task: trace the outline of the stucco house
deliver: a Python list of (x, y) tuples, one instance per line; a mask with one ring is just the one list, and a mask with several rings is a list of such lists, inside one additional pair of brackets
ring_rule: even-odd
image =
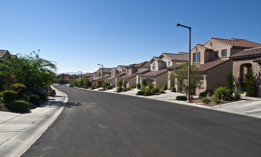
[(9, 51), (7, 50), (0, 50), (0, 62), (3, 61), (4, 61), (10, 57), (11, 55)]
[(119, 65), (116, 67), (112, 68), (110, 77), (106, 78), (105, 80), (109, 82), (111, 84), (109, 85), (113, 87), (117, 86), (117, 82), (118, 82), (117, 78), (121, 76), (126, 74), (127, 70), (127, 67), (129, 66), (123, 65)]
[(197, 65), (197, 72), (200, 76), (202, 80), (201, 81), (200, 87), (197, 88), (195, 92), (196, 95), (207, 90), (213, 90), (221, 86), (226, 86), (226, 77), (228, 73), (232, 72), (232, 64), (233, 66), (232, 60), (229, 59), (230, 56), (234, 55), (243, 50), (246, 49), (260, 46), (260, 44), (250, 41), (243, 39), (236, 39), (234, 38), (230, 39), (212, 38), (204, 44), (199, 44), (194, 47), (191, 51), (191, 64)]
[[(260, 47), (250, 48), (251, 49), (246, 49), (237, 53), (238, 54), (233, 55), (230, 57), (233, 61), (233, 75), (235, 79), (237, 85), (239, 89), (239, 90), (243, 91), (245, 87), (245, 81), (244, 77), (248, 70), (251, 68), (259, 80), (261, 79), (260, 74), (261, 48), (261, 44)], [(259, 83), (258, 86), (258, 92), (257, 94), (260, 98), (261, 96), (261, 88)], [(260, 81), (259, 82), (260, 84)]]
[(102, 82), (108, 77), (110, 77), (112, 68), (99, 68), (95, 73), (94, 71), (93, 76), (91, 82), (92, 80), (92, 85), (93, 87), (102, 86)]
[(146, 62), (142, 62), (137, 64), (132, 64), (127, 67), (127, 71), (126, 75), (121, 75), (123, 76), (118, 77), (118, 80), (122, 80), (126, 87), (126, 88), (130, 88), (131, 87), (135, 88), (140, 79), (140, 75), (145, 73), (149, 71), (150, 63), (148, 61), (144, 61)]

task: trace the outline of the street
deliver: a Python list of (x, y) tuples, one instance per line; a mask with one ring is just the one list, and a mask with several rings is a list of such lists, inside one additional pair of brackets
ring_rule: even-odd
[(33, 144), (31, 148), (22, 155), (24, 157), (99, 157), (200, 157), (261, 157), (261, 120), (222, 112), (159, 101), (109, 93), (90, 91), (60, 85), (55, 87), (68, 95), (68, 104), (58, 118), (38, 140)]

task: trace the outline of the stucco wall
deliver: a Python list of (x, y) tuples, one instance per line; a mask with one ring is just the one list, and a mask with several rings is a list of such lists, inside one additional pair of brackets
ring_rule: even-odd
[(127, 84), (127, 88), (132, 87), (136, 87), (136, 77), (133, 77), (129, 79)]
[(230, 54), (231, 46), (223, 43), (214, 39), (212, 39), (208, 41), (205, 45), (207, 47), (214, 50), (214, 51), (218, 51), (218, 55), (221, 59), (221, 50), (226, 49), (227, 49), (227, 57), (230, 57)]
[(230, 60), (217, 66), (211, 69), (206, 72), (207, 76), (207, 89), (210, 90), (214, 90), (219, 87), (224, 86), (226, 86), (226, 77), (229, 72), (232, 72), (232, 60)]
[(156, 88), (161, 88), (163, 85), (168, 83), (168, 73), (166, 70), (166, 72), (156, 77), (155, 80), (156, 80), (155, 85)]
[(240, 67), (243, 63), (244, 64), (248, 63), (252, 65), (252, 68), (255, 75), (258, 75), (260, 70), (260, 67), (258, 63), (254, 62), (253, 63), (253, 59), (248, 59), (250, 60), (234, 60), (233, 63), (233, 75), (235, 78), (239, 78), (240, 76)]

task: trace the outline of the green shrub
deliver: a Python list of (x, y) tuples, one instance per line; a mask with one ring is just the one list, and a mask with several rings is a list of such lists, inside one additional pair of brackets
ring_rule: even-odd
[(234, 81), (234, 80), (232, 72), (229, 72), (226, 76), (226, 87), (229, 89), (233, 90), (234, 88), (234, 83), (233, 85)]
[(46, 101), (48, 96), (47, 93), (44, 93), (37, 90), (34, 90), (32, 93), (39, 96), (41, 100)]
[(159, 93), (159, 88), (153, 88), (152, 90), (151, 88), (151, 92), (154, 96), (154, 94)]
[(113, 87), (112, 86), (108, 86), (107, 89), (112, 89)]
[(144, 96), (148, 96), (152, 95), (152, 93), (151, 89), (147, 88), (146, 90), (145, 88)]
[(161, 87), (165, 90), (167, 90), (167, 84), (165, 84)]
[(214, 96), (213, 95), (213, 99), (215, 103), (220, 104), (221, 102), (221, 100), (217, 98)]
[(7, 105), (5, 106), (7, 107), (9, 111), (21, 113), (28, 113), (29, 111), (29, 106), (28, 102), (27, 102), (23, 100), (16, 100), (18, 101), (14, 101)]
[(122, 92), (123, 90), (122, 86), (121, 88), (120, 86), (118, 89), (117, 87), (117, 92)]
[(11, 85), (11, 90), (18, 92), (17, 93), (17, 99), (24, 99), (25, 95), (27, 91), (27, 87), (25, 85), (18, 83), (14, 84)]
[(137, 88), (140, 89), (141, 89), (141, 84), (137, 84)]
[(3, 92), (3, 103), (6, 104), (10, 103), (11, 102), (16, 100), (17, 98), (17, 92), (11, 90), (7, 90)]
[(235, 92), (234, 95), (233, 99), (236, 100), (240, 100), (241, 99), (241, 95), (237, 92)]
[(136, 95), (144, 95), (144, 91), (140, 90), (142, 91), (138, 91)]
[(187, 97), (185, 96), (178, 96), (177, 95), (176, 100), (184, 101), (187, 101)]
[(203, 98), (202, 100), (204, 104), (209, 104), (210, 101), (211, 103), (210, 99), (206, 98)]
[(50, 96), (54, 96), (52, 97), (56, 96), (56, 91), (53, 89), (51, 89), (50, 94)]
[(251, 67), (250, 70), (249, 68), (246, 75), (245, 73), (245, 84), (246, 96), (251, 96), (249, 97), (256, 96), (258, 87), (257, 86), (256, 81), (257, 83), (257, 79), (256, 76), (255, 76), (253, 71)]
[(172, 87), (171, 90), (171, 92), (176, 92), (176, 88), (174, 87)]
[(221, 87), (217, 88), (214, 92), (214, 96), (215, 98), (221, 100), (219, 99), (227, 100), (231, 100), (233, 92), (232, 91), (232, 90), (226, 87)]
[(35, 105), (38, 106), (40, 105), (40, 97), (37, 95), (32, 94), (29, 98), (29, 102), (30, 102)]
[(3, 101), (3, 92), (0, 92), (0, 103), (4, 102)]
[(159, 91), (159, 93), (163, 94), (164, 92), (165, 94), (165, 90), (162, 88), (160, 88)]

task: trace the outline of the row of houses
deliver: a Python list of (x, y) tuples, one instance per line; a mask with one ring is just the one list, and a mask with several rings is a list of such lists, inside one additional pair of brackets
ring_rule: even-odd
[[(197, 44), (191, 51), (191, 65), (196, 65), (196, 72), (201, 80), (200, 86), (196, 88), (195, 94), (197, 95), (208, 90), (212, 90), (212, 91), (221, 86), (226, 86), (226, 78), (227, 74), (232, 72), (236, 83), (240, 89), (244, 89), (244, 76), (250, 68), (253, 69), (254, 73), (261, 82), (260, 72), (261, 60), (261, 44), (251, 41), (243, 39), (236, 39), (234, 38), (230, 39), (212, 38), (203, 44)], [(176, 80), (171, 77), (172, 73), (179, 69), (181, 65), (188, 62), (189, 54), (186, 52), (180, 52), (178, 53), (163, 53), (158, 56), (150, 58), (152, 60), (126, 65), (119, 65), (113, 68), (100, 68), (95, 72), (91, 78), (93, 86), (101, 86), (102, 82), (106, 81), (110, 83), (111, 86), (117, 87), (118, 82), (122, 80), (127, 88), (131, 87), (135, 88), (137, 84), (141, 84), (144, 79), (150, 79), (156, 88), (160, 88), (166, 84), (169, 89), (175, 86), (178, 90)], [(261, 87), (258, 83), (258, 95), (261, 96)]]

